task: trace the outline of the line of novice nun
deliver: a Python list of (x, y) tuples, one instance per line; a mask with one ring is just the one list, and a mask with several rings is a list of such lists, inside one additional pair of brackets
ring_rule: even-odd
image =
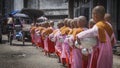
[(65, 18), (62, 22), (62, 20), (57, 23), (57, 28), (54, 28), (54, 22), (52, 21), (41, 23), (34, 25), (31, 26), (31, 30), (30, 31), (31, 33), (32, 43), (36, 45), (37, 47), (42, 48), (42, 51), (46, 54), (44, 55), (49, 56), (53, 53), (55, 53), (58, 58), (60, 63), (61, 63), (67, 68), (112, 68), (113, 63), (113, 59), (112, 48), (115, 44), (116, 43), (116, 39), (114, 34), (113, 29), (110, 23), (110, 14), (106, 14), (105, 9), (103, 6), (97, 6), (93, 8), (92, 13), (92, 19), (89, 20), (88, 25), (86, 27), (87, 21), (85, 16), (80, 16), (73, 19)]

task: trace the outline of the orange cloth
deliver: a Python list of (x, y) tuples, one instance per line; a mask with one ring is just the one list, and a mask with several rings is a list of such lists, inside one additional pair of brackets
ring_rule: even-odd
[(38, 27), (33, 26), (33, 28), (32, 26), (30, 30), (33, 35), (35, 33), (35, 29)]
[(48, 35), (54, 31), (50, 28), (48, 28), (44, 30), (43, 35)]
[(70, 29), (69, 33), (67, 34), (70, 35), (73, 33), (74, 29)]
[[(101, 21), (96, 24), (98, 28), (99, 38), (99, 39), (101, 43), (105, 43), (106, 42), (106, 38), (105, 31), (106, 31), (110, 38), (112, 36), (113, 32), (113, 31), (109, 24), (108, 24), (103, 21)], [(111, 41), (111, 43), (112, 43), (112, 42)]]
[(60, 32), (61, 31), (65, 28), (67, 27), (65, 26), (64, 26), (60, 28)]
[(38, 27), (38, 29), (40, 32), (41, 34), (42, 30), (46, 29), (43, 27)]
[(68, 35), (69, 31), (70, 33), (70, 28), (69, 27), (65, 27), (62, 31), (61, 29), (61, 34), (64, 35)]
[(73, 34), (75, 41), (76, 39), (76, 35), (82, 31), (84, 30), (81, 28), (74, 28), (73, 31), (72, 36)]

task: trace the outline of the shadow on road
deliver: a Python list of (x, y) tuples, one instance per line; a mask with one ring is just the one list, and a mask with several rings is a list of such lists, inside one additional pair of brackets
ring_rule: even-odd
[(25, 44), (25, 45), (17, 43), (13, 43), (12, 46), (34, 46), (31, 44)]

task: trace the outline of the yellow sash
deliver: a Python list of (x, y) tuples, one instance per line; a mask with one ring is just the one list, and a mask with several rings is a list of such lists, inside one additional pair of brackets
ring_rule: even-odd
[(62, 36), (63, 35), (68, 35), (68, 34), (70, 30), (70, 29), (71, 28), (67, 27), (65, 28), (61, 31)]
[(61, 31), (65, 28), (67, 27), (65, 26), (64, 26), (60, 28), (60, 32)]
[(74, 29), (74, 30), (72, 34), (73, 35), (75, 40), (76, 40), (76, 35), (82, 31), (84, 30), (81, 28), (78, 28)]
[(96, 24), (98, 28), (99, 38), (99, 39), (101, 43), (105, 43), (106, 42), (106, 38), (105, 31), (106, 31), (110, 38), (111, 38), (111, 37), (113, 33), (113, 31), (109, 24), (108, 24), (103, 21), (101, 21)]

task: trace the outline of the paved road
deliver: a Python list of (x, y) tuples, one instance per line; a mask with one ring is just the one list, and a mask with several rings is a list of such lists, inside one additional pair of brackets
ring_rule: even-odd
[[(63, 64), (57, 63), (58, 61), (55, 55), (54, 54), (50, 57), (44, 56), (44, 54), (41, 49), (36, 48), (35, 46), (31, 46), (31, 43), (26, 43), (26, 46), (22, 46), (21, 44), (23, 43), (16, 41), (13, 42), (14, 45), (10, 46), (8, 42), (7, 44), (6, 38), (7, 37), (3, 36), (4, 39), (3, 44), (0, 44), (0, 68), (66, 68), (61, 65)], [(120, 68), (120, 56), (118, 56), (114, 55), (114, 61), (113, 65), (114, 64), (113, 68)]]
[(8, 44), (5, 40), (2, 45), (1, 43), (0, 46), (0, 68), (66, 68), (61, 65), (63, 64), (57, 63), (58, 61), (55, 55), (51, 55), (51, 56), (52, 57), (44, 56), (44, 54), (41, 49), (39, 49), (33, 46), (31, 46), (31, 43), (26, 43), (26, 46), (22, 46), (21, 43), (22, 42), (14, 41), (13, 44), (15, 45), (10, 46), (9, 43)]

